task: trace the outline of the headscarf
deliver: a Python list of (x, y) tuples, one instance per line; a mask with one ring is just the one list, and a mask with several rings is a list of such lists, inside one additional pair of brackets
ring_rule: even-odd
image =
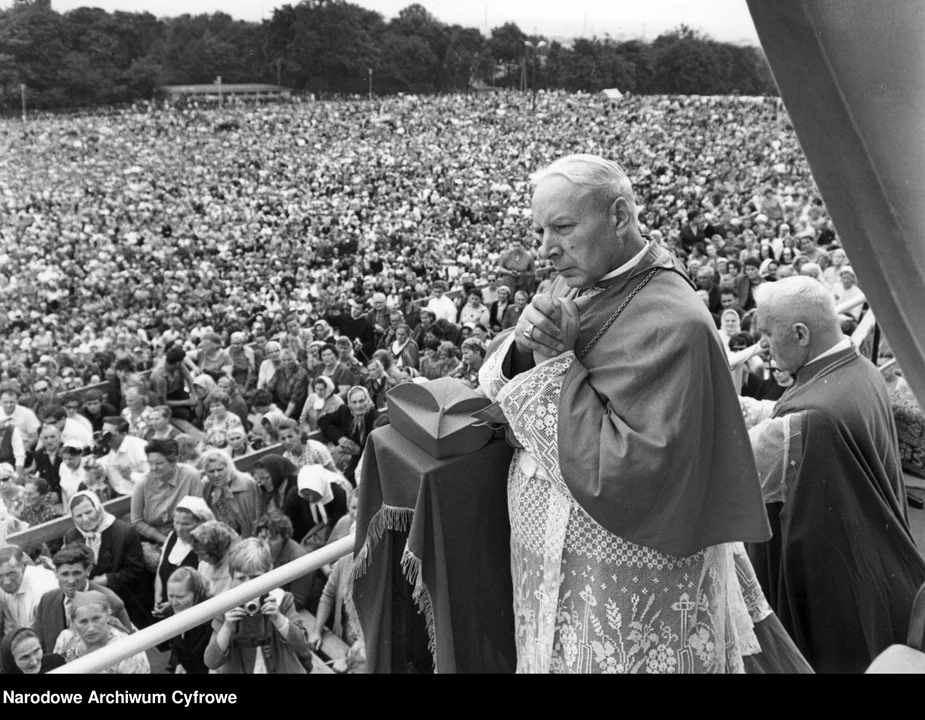
[(332, 379), (328, 376), (324, 375), (321, 375), (313, 381), (313, 383), (322, 382), (324, 383), (326, 389), (322, 397), (323, 401), (327, 399), (335, 392), (336, 388)]
[(317, 339), (323, 341), (329, 338), (333, 334), (333, 330), (329, 323), (323, 319), (315, 322), (312, 329), (316, 329), (319, 325), (322, 326), (322, 333), (315, 333)]
[(184, 510), (188, 512), (196, 518), (201, 523), (207, 522), (215, 519), (213, 514), (203, 498), (196, 496), (187, 495), (179, 501), (175, 507), (176, 510)]
[(213, 393), (218, 390), (218, 386), (213, 378), (207, 374), (202, 373), (193, 379), (193, 384), (201, 387), (206, 390), (206, 397), (210, 396)]
[(179, 567), (171, 573), (166, 582), (174, 581), (174, 577), (178, 575), (185, 576), (184, 581), (192, 592), (194, 600), (192, 604), (197, 605), (211, 598), (207, 583), (198, 570), (191, 567)]
[(268, 455), (260, 459), (261, 467), (267, 472), (270, 477), (272, 486), (274, 492), (278, 491), (281, 486), (297, 476), (297, 469), (293, 463), (284, 457), (275, 455)]
[(271, 411), (265, 414), (261, 419), (261, 424), (265, 419), (270, 426), (269, 433), (274, 437), (272, 438), (277, 439), (279, 434), (279, 425), (287, 418), (281, 411), (275, 410), (277, 411)]
[(115, 516), (105, 510), (96, 493), (86, 490), (75, 493), (69, 502), (68, 509), (70, 513), (74, 505), (85, 499), (89, 501), (100, 515), (100, 520), (96, 528), (87, 532), (75, 524), (83, 539), (94, 555), (94, 562), (97, 563), (101, 544), (101, 534), (116, 522)]
[(111, 612), (111, 607), (108, 597), (101, 592), (96, 590), (89, 590), (82, 592), (76, 592), (70, 603), (71, 611), (74, 614), (78, 608), (89, 606), (98, 605)]
[(328, 520), (324, 505), (330, 502), (334, 499), (331, 483), (335, 481), (331, 476), (337, 475), (320, 465), (306, 465), (299, 471), (297, 483), (300, 492), (305, 489), (313, 490), (321, 496), (318, 501), (310, 503), (313, 518), (316, 523), (327, 524)]

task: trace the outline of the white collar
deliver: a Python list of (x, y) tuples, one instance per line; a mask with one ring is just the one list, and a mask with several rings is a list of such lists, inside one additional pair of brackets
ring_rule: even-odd
[(632, 269), (641, 261), (648, 249), (648, 243), (646, 243), (642, 250), (627, 262), (608, 273), (597, 281), (597, 283), (616, 277), (619, 275)]
[(805, 364), (808, 364), (814, 362), (847, 349), (853, 345), (850, 337), (844, 337), (842, 341), (839, 342), (828, 350), (822, 353)]

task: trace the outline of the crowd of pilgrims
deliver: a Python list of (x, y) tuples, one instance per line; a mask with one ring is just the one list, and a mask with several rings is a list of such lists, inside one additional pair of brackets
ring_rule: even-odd
[[(528, 175), (570, 151), (618, 155), (636, 189), (644, 235), (671, 250), (685, 266), (730, 355), (755, 343), (755, 287), (794, 274), (813, 276), (841, 302), (864, 298), (789, 126), (772, 99), (631, 97), (617, 103), (593, 95), (541, 95), (535, 115), (518, 95), (501, 94), (391, 98), (373, 106), (352, 102), (172, 109), (147, 106), (112, 114), (38, 118), (27, 125), (0, 124), (0, 255), (0, 611), (2, 672), (43, 673), (352, 533), (362, 449), (371, 430), (388, 421), (385, 395), (394, 385), (450, 376), (477, 390), (479, 369), (492, 337), (516, 323), (523, 308), (556, 277), (533, 247)], [(253, 614), (239, 607), (164, 644), (165, 672), (305, 673), (326, 625), (350, 648), (334, 665), (338, 672), (363, 672), (366, 652), (349, 591), (352, 557), (272, 592)], [(740, 395), (761, 400), (778, 399), (793, 379), (758, 355), (733, 373)], [(74, 524), (62, 539), (35, 547), (4, 546), (4, 537), (66, 514)], [(150, 652), (108, 669), (117, 673), (151, 673)], [(243, 473), (235, 460), (268, 446), (278, 448)], [(102, 504), (129, 495), (131, 514), (117, 519)], [(861, 302), (842, 316), (849, 335), (867, 306)], [(911, 397), (901, 377), (892, 373), (887, 380), (896, 397)], [(298, 612), (303, 609), (317, 617), (310, 632)]]

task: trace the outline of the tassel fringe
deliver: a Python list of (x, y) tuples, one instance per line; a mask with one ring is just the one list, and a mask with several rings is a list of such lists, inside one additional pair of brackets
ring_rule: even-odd
[(355, 558), (352, 576), (354, 582), (368, 571), (371, 560), (372, 553), (387, 531), (409, 531), (415, 514), (413, 509), (390, 506), (383, 504), (379, 511), (375, 514), (369, 524), (365, 541)]
[(436, 660), (436, 641), (433, 605), (430, 595), (424, 584), (422, 573), (422, 562), (406, 547), (401, 561), (401, 565), (406, 578), (413, 588), (412, 598), (417, 606), (420, 613), (424, 615), (428, 636), (428, 648), (434, 664), (434, 672), (437, 673)]

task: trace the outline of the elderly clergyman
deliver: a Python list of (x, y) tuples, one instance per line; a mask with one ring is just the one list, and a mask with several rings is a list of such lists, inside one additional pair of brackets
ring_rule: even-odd
[(756, 582), (739, 585), (736, 568), (755, 579), (740, 541), (764, 541), (770, 536), (753, 456), (724, 353), (708, 310), (667, 250), (641, 237), (632, 185), (619, 165), (596, 156), (578, 155), (561, 159), (534, 176), (533, 223), (541, 254), (560, 273), (548, 294), (535, 296), (513, 329), (498, 337), (480, 373), (480, 385), (497, 400), (521, 448), (512, 460), (508, 488), (518, 672), (740, 672), (757, 644), (752, 624), (770, 615)]
[(825, 286), (810, 277), (795, 277), (762, 286), (758, 292), (757, 325), (776, 365), (794, 376), (794, 383), (762, 419), (759, 412), (750, 431), (774, 536), (771, 541), (750, 546), (748, 551), (768, 599), (808, 662), (819, 672), (864, 672), (877, 655), (892, 644), (905, 642), (913, 599), (925, 580), (925, 564), (910, 534), (897, 436), (886, 385), (878, 369), (861, 355), (841, 330), (832, 295)]

